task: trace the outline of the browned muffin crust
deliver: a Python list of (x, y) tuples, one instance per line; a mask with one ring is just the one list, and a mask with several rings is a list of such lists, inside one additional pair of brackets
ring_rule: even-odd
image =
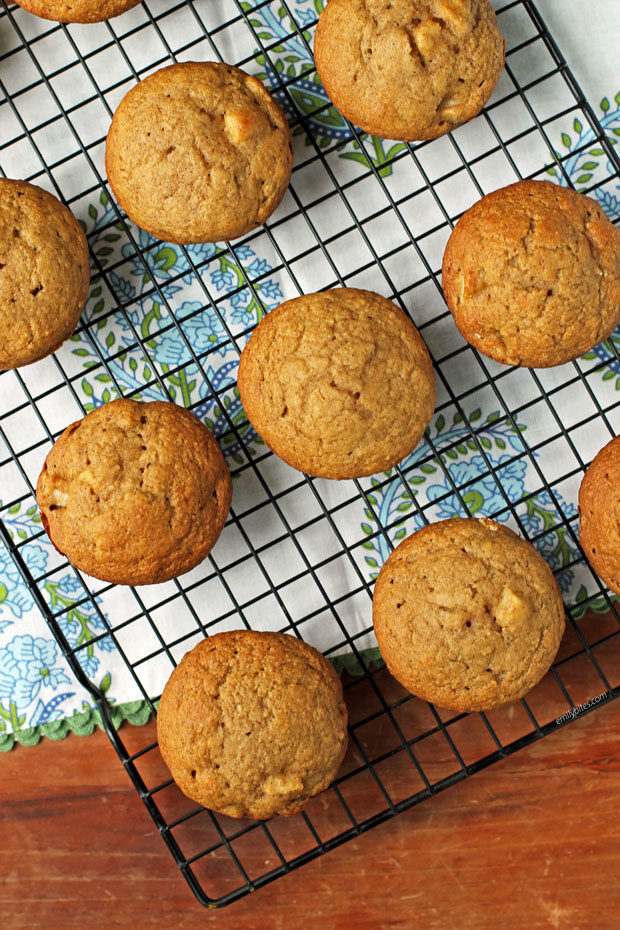
[(545, 181), (521, 181), (485, 196), (459, 219), (448, 241), (443, 260), (443, 287), (446, 300), (462, 336), (482, 353), (504, 364), (547, 368), (575, 359), (612, 334), (620, 318), (620, 233), (595, 201), (570, 189)]
[(155, 72), (130, 90), (116, 109), (107, 138), (106, 165), (109, 182), (121, 207), (136, 224), (160, 239), (180, 243), (212, 242), (237, 238), (266, 221), (282, 199), (289, 183), (292, 166), (292, 139), (283, 111), (259, 80), (228, 64), (209, 62), (178, 63)]
[(37, 484), (37, 498), (44, 527), (54, 545), (74, 566), (92, 576), (120, 584), (147, 584), (165, 581), (191, 570), (207, 556), (223, 528), (231, 504), (231, 477), (215, 438), (191, 412), (169, 402), (138, 402), (122, 398), (96, 409), (63, 431), (47, 457)]
[(137, 5), (141, 0), (16, 0), (17, 3), (29, 12), (43, 18), (59, 22), (88, 23), (101, 22), (119, 15)]
[(347, 716), (340, 680), (330, 663), (316, 649), (289, 635), (242, 630), (217, 634), (200, 643), (184, 656), (166, 684), (158, 709), (157, 726), (160, 751), (177, 785), (187, 796), (209, 808), (234, 817), (268, 818), (276, 814), (290, 815), (301, 810), (310, 798), (327, 788), (337, 774), (347, 747)]
[(585, 554), (593, 569), (613, 592), (620, 595), (620, 437), (615, 437), (599, 451), (586, 471), (579, 490), (580, 540)]
[(373, 292), (349, 288), (339, 288), (288, 300), (263, 318), (254, 331), (241, 356), (238, 379), (240, 395), (249, 420), (268, 446), (289, 465), (314, 476), (338, 479), (358, 477), (389, 469), (412, 451), (419, 442), (432, 415), (436, 398), (433, 365), (423, 340), (407, 315), (392, 302)]
[(430, 525), (409, 536), (395, 549), (382, 568), (376, 583), (373, 601), (374, 626), (381, 653), (392, 674), (414, 695), (456, 711), (482, 711), (513, 701), (525, 695), (547, 672), (559, 647), (565, 624), (562, 598), (550, 568), (531, 544), (505, 527), (488, 519), (450, 519)]
[(0, 178), (0, 333), (0, 369), (14, 368), (32, 363), (54, 352), (75, 330), (88, 295), (90, 276), (88, 246), (84, 232), (70, 210), (51, 194), (39, 187), (23, 181)]
[(315, 35), (314, 52), (316, 66), (328, 96), (346, 118), (372, 135), (408, 141), (430, 139), (448, 132), (477, 114), (491, 95), (504, 65), (504, 41), (498, 29), (495, 15), (488, 0), (330, 0), (320, 15)]

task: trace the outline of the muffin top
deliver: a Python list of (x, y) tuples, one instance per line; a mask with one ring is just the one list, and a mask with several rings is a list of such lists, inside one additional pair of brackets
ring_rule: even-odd
[(63, 431), (47, 457), (37, 484), (37, 499), (44, 527), (54, 545), (74, 566), (92, 576), (120, 584), (144, 584), (162, 582), (190, 570), (207, 556), (222, 530), (231, 502), (231, 478), (218, 444), (207, 428), (190, 411), (168, 402), (143, 403), (121, 398), (96, 409)]
[(482, 353), (504, 364), (538, 367), (554, 366), (575, 359), (609, 336), (620, 319), (620, 233), (595, 201), (570, 189), (545, 181), (521, 181), (485, 196), (459, 219), (448, 241), (443, 260), (443, 285), (446, 301), (464, 338)]
[(377, 293), (349, 288), (340, 288), (288, 300), (263, 318), (254, 331), (241, 356), (238, 383), (241, 399), (249, 420), (268, 446), (288, 464), (311, 475), (330, 478), (352, 478), (387, 470), (412, 451), (421, 438), (433, 412), (436, 398), (433, 368), (426, 346), (413, 323), (399, 307)]
[(264, 222), (282, 200), (289, 182), (292, 165), (292, 139), (283, 112), (259, 80), (230, 65), (211, 62), (178, 63), (155, 72), (129, 91), (115, 112), (107, 138), (106, 165), (109, 181), (121, 207), (136, 224), (158, 238), (179, 243), (212, 242), (237, 238)]
[(16, 0), (24, 9), (43, 18), (61, 22), (86, 23), (101, 22), (116, 16), (137, 5), (141, 0)]
[(504, 41), (498, 29), (495, 15), (487, 0), (329, 0), (320, 16), (315, 36), (314, 50), (316, 66), (328, 96), (347, 119), (372, 135), (407, 141), (429, 139), (444, 134), (477, 114), (492, 93), (504, 65)]
[(347, 714), (340, 681), (332, 666), (318, 651), (294, 637), (285, 634), (241, 630), (216, 634), (200, 643), (182, 658), (166, 685), (158, 709), (157, 726), (160, 751), (176, 783), (187, 796), (212, 809), (233, 817), (267, 818), (277, 814), (289, 815), (301, 810), (309, 798), (327, 788), (336, 775), (347, 747)]
[(615, 437), (599, 451), (588, 468), (580, 486), (579, 494), (580, 540), (585, 554), (590, 564), (605, 583), (615, 594), (620, 594), (620, 437)]
[(535, 685), (551, 665), (563, 634), (565, 621), (562, 598), (550, 568), (533, 546), (505, 527), (489, 519), (451, 519), (429, 525), (408, 537), (397, 547), (382, 567), (374, 590), (373, 619), (381, 653), (392, 674), (414, 695), (444, 707), (460, 711), (485, 710), (520, 698)]
[(0, 369), (14, 368), (31, 363), (49, 354), (60, 346), (75, 330), (88, 294), (90, 275), (87, 241), (84, 232), (71, 212), (56, 197), (39, 187), (23, 181), (0, 178), (0, 332)]

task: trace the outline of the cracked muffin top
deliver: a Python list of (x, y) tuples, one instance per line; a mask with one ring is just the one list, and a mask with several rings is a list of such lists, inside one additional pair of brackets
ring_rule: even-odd
[(329, 0), (320, 16), (315, 35), (314, 51), (316, 66), (328, 96), (345, 117), (368, 133), (385, 138), (409, 141), (435, 138), (474, 117), (486, 103), (498, 80), (504, 64), (504, 41), (498, 29), (495, 15), (487, 0)]
[(418, 697), (443, 707), (463, 712), (486, 710), (521, 698), (543, 677), (554, 659), (564, 631), (565, 618), (562, 598), (550, 568), (533, 546), (506, 527), (488, 519), (450, 519), (426, 526), (405, 539), (384, 563), (376, 583), (373, 600), (373, 621), (381, 653), (390, 671), (405, 688)]
[(466, 340), (481, 352), (503, 364), (548, 368), (575, 359), (612, 334), (620, 318), (620, 233), (595, 201), (570, 189), (545, 181), (521, 181), (485, 196), (459, 219), (448, 241), (443, 260), (442, 278), (445, 297), (457, 326)]
[(215, 437), (190, 411), (168, 402), (139, 402), (122, 398), (96, 409), (64, 431), (47, 456), (37, 484), (37, 499), (44, 528), (56, 548), (77, 568), (96, 578), (120, 584), (146, 584), (162, 582), (191, 570), (207, 556), (223, 528), (231, 503), (231, 478)]
[(283, 112), (259, 80), (228, 64), (209, 62), (178, 63), (155, 72), (129, 91), (115, 112), (107, 138), (106, 165), (109, 182), (121, 207), (138, 226), (160, 239), (178, 243), (213, 242), (237, 238), (265, 222), (281, 201), (290, 180), (292, 165), (292, 138)]
[(23, 181), (0, 178), (0, 353), (0, 370), (16, 368), (41, 359), (57, 349), (75, 330), (88, 295), (90, 276), (88, 248), (85, 234), (70, 210), (54, 196), (41, 188)]
[(338, 479), (360, 477), (389, 469), (416, 448), (433, 413), (436, 398), (434, 374), (429, 352), (412, 321), (398, 306), (376, 293), (350, 288), (339, 288), (303, 296), (283, 303), (261, 320), (243, 351), (239, 367), (238, 386), (244, 409), (253, 427), (272, 450), (293, 467), (314, 476)]
[(101, 22), (119, 15), (137, 5), (141, 0), (15, 0), (18, 4), (28, 11), (43, 18), (60, 22), (83, 23), (90, 23)]
[(182, 658), (165, 687), (158, 707), (157, 728), (160, 752), (179, 788), (189, 797), (210, 809), (235, 817), (267, 818), (277, 814), (289, 815), (300, 811), (311, 797), (326, 789), (335, 777), (347, 748), (347, 713), (339, 677), (323, 654), (293, 636), (277, 633), (242, 630), (216, 634), (201, 642)]

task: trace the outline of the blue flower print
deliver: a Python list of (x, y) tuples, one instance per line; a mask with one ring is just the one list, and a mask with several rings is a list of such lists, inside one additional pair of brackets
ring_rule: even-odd
[(616, 196), (607, 191), (598, 189), (593, 193), (600, 205), (609, 217), (610, 219), (615, 220), (620, 216), (620, 199)]
[(237, 292), (230, 297), (230, 303), (234, 308), (241, 306), (246, 307), (250, 300), (250, 293), (246, 290)]
[(257, 285), (257, 288), (263, 297), (274, 301), (283, 297), (283, 295), (279, 284), (272, 280), (268, 280)]
[(135, 297), (136, 289), (130, 281), (114, 272), (109, 272), (109, 279), (114, 291), (115, 296), (124, 302), (129, 302)]
[(4, 648), (0, 649), (0, 698), (14, 700), (18, 707), (25, 707), (36, 698), (41, 688), (46, 686), (55, 688), (62, 683), (71, 683), (71, 679), (62, 669), (55, 667), (57, 648), (53, 641), (28, 635), (14, 637)]
[[(205, 307), (199, 313), (180, 323), (187, 340), (192, 346), (195, 353), (200, 354), (205, 352), (226, 342), (227, 338), (223, 325), (216, 312), (210, 307)], [(173, 329), (155, 337), (156, 342), (153, 352), (154, 359), (160, 364), (164, 364), (174, 367), (190, 361), (191, 357), (187, 344), (178, 330)], [(180, 316), (187, 315), (203, 306), (197, 301), (187, 301), (182, 304), (179, 312)], [(222, 347), (219, 354), (224, 354), (226, 350)]]
[(235, 255), (239, 261), (246, 261), (253, 257), (255, 253), (248, 245), (242, 245), (235, 248)]
[(112, 653), (116, 651), (116, 646), (111, 636), (108, 635), (97, 641), (97, 648), (104, 652)]
[(16, 567), (6, 550), (0, 546), (0, 611), (7, 608), (17, 618), (21, 618), (23, 614), (33, 608), (33, 600)]
[(217, 291), (224, 289), (229, 289), (233, 287), (235, 283), (235, 277), (232, 271), (219, 269), (220, 270), (215, 271), (210, 274), (210, 278)]
[[(206, 307), (201, 312), (181, 324), (187, 338), (197, 355), (222, 344), (226, 342), (227, 336), (221, 321), (216, 312), (210, 307)], [(219, 354), (224, 355), (226, 348), (219, 348)], [(183, 304), (182, 310), (186, 309), (189, 304)]]
[(244, 307), (236, 307), (231, 314), (231, 319), (233, 323), (245, 328), (252, 325), (255, 321), (255, 317), (251, 310)]
[(496, 465), (496, 474), (499, 481), (509, 500), (513, 502), (517, 501), (525, 493), (525, 481), (527, 466), (525, 460), (518, 460), (502, 467), (502, 463), (509, 459), (509, 456), (505, 455), (501, 457)]
[(548, 491), (544, 488), (532, 499), (527, 500), (524, 505), (524, 512), (519, 508), (520, 519), (524, 530), (529, 536), (539, 535), (549, 528), (554, 527), (561, 522), (561, 513), (558, 509), (558, 506), (568, 519), (577, 515), (577, 508), (572, 502), (564, 501), (561, 495), (556, 490), (555, 495), (557, 506)]
[(186, 247), (188, 253), (193, 263), (196, 265), (203, 263), (214, 256), (217, 252), (217, 246), (212, 243), (198, 243), (196, 244), (191, 244)]
[(195, 264), (202, 263), (217, 253), (217, 246), (212, 243), (205, 243), (187, 246), (187, 255), (180, 246), (158, 241), (143, 230), (136, 228), (134, 234), (143, 257), (137, 255), (132, 243), (125, 243), (121, 250), (124, 257), (131, 262), (131, 274), (142, 280), (145, 273), (145, 262), (149, 272), (160, 282), (181, 276), (182, 280), (186, 283), (190, 282), (194, 274), (187, 256), (188, 255)]
[[(571, 568), (566, 568), (555, 573), (555, 578), (561, 593), (566, 594), (571, 590), (574, 578), (574, 570)], [(545, 551), (539, 549), (540, 554), (548, 561), (550, 560), (546, 556)]]
[(243, 291), (231, 296), (230, 303), (233, 308), (230, 317), (233, 324), (246, 327), (256, 322), (255, 313), (251, 305), (251, 299), (248, 291)]
[[(448, 465), (449, 474), (456, 488), (462, 488), (461, 495), (470, 513), (482, 515), (494, 513), (503, 509), (506, 505), (502, 491), (493, 475), (488, 473), (488, 469), (481, 455), (474, 455), (469, 461), (452, 463)], [(442, 484), (431, 484), (427, 490), (428, 499), (434, 501), (444, 498), (438, 504), (438, 519), (446, 519), (465, 515), (458, 496), (452, 492), (452, 485), (444, 474)], [(499, 480), (510, 500), (517, 500), (523, 495), (526, 466), (524, 461), (516, 461), (497, 471)], [(510, 457), (505, 455), (500, 458), (495, 468)]]
[(84, 595), (84, 586), (75, 574), (67, 574), (62, 577), (59, 582), (59, 589), (64, 594), (76, 598)]
[(271, 270), (271, 267), (266, 260), (257, 258), (247, 267), (248, 273), (254, 278), (266, 273)]
[(36, 578), (43, 574), (47, 567), (47, 562), (48, 554), (41, 544), (31, 544), (22, 548), (22, 553), (27, 566), (31, 574)]
[(77, 654), (79, 663), (85, 674), (92, 680), (93, 680), (100, 664), (98, 659), (92, 655), (89, 656), (86, 651)]
[(189, 351), (180, 334), (176, 329), (172, 329), (158, 336), (154, 349), (152, 353), (153, 357), (158, 363), (174, 367), (182, 364), (190, 359)]
[(317, 14), (314, 10), (306, 9), (302, 9), (296, 8), (296, 18), (300, 26), (303, 28), (307, 26), (316, 21)]

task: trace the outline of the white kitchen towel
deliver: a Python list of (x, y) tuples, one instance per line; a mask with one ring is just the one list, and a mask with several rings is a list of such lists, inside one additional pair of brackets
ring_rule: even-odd
[[(467, 348), (451, 321), (435, 281), (451, 222), (483, 193), (523, 176), (545, 177), (589, 191), (615, 220), (620, 216), (619, 181), (539, 33), (526, 3), (495, 2), (507, 41), (508, 65), (484, 115), (439, 140), (413, 147), (356, 134), (328, 103), (312, 65), (311, 40), (319, 2), (268, 3), (204, 0), (169, 5), (168, 0), (148, 1), (107, 24), (62, 27), (0, 3), (0, 168), (6, 176), (27, 178), (62, 196), (86, 227), (93, 257), (92, 285), (80, 330), (54, 357), (0, 377), (0, 513), (4, 526), (89, 680), (108, 695), (116, 718), (144, 722), (173, 665), (204, 633), (243, 626), (292, 630), (348, 668), (375, 655), (369, 586), (393, 545), (426, 520), (466, 513), (493, 516), (532, 538), (555, 572), (568, 605), (600, 605), (600, 585), (579, 555), (576, 532), (576, 496), (584, 465), (619, 426), (620, 369), (611, 339), (576, 363), (549, 370), (505, 369)], [(406, 306), (430, 347), (438, 375), (439, 402), (426, 439), (396, 471), (359, 482), (310, 481), (271, 455), (245, 421), (235, 384), (238, 353), (258, 319), (287, 297), (341, 283), (377, 290)], [(181, 580), (134, 591), (79, 576), (49, 544), (38, 517), (32, 490), (53, 436), (85, 412), (121, 394), (147, 399), (168, 397), (193, 409), (218, 437), (234, 476), (233, 514), (208, 561)], [(173, 60), (208, 60), (219, 56), (261, 76), (288, 111), (296, 145), (292, 187), (267, 227), (234, 244), (181, 247), (157, 241), (121, 220), (104, 177), (104, 140), (112, 111), (135, 80)], [(97, 720), (91, 695), (77, 682), (6, 545), (0, 542), (0, 749), (50, 736), (90, 731)], [(615, 58), (620, 30), (618, 0), (602, 0), (587, 21), (575, 0), (539, 0), (538, 5), (611, 141), (620, 136), (620, 79)], [(563, 170), (553, 163), (552, 148), (562, 160)]]

